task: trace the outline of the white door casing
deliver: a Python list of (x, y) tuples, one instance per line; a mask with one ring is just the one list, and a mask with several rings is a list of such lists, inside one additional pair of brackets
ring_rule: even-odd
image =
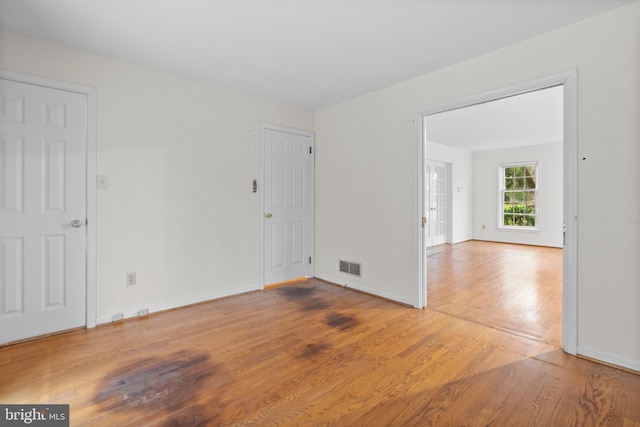
[(263, 183), (261, 195), (262, 199), (261, 220), (261, 288), (265, 285), (303, 277), (311, 276), (312, 266), (313, 231), (312, 222), (313, 194), (313, 159), (314, 137), (312, 133), (270, 125), (263, 125), (262, 132), (261, 160)]
[(565, 240), (563, 251), (563, 321), (562, 330), (564, 351), (575, 356), (578, 352), (577, 314), (578, 310), (577, 285), (577, 249), (578, 245), (577, 228), (578, 223), (577, 200), (577, 95), (577, 70), (574, 69), (522, 83), (509, 87), (437, 104), (418, 112), (418, 118), (415, 122), (416, 152), (415, 177), (415, 207), (418, 221), (415, 221), (415, 253), (416, 267), (414, 275), (416, 295), (414, 307), (421, 308), (427, 306), (427, 274), (426, 249), (423, 223), (424, 195), (424, 177), (427, 153), (425, 148), (427, 130), (424, 124), (424, 117), (429, 115), (499, 99), (506, 97), (559, 85), (564, 85), (564, 152), (563, 181), (564, 204)]
[(424, 215), (426, 222), (424, 229), (425, 237), (425, 243), (427, 247), (443, 244), (446, 240), (447, 221), (447, 195), (446, 164), (432, 160), (427, 160), (425, 166), (424, 189), (425, 187), (424, 201), (425, 205), (424, 210)]
[(88, 122), (87, 95), (4, 79), (0, 79), (0, 344), (86, 325), (87, 229), (87, 156)]

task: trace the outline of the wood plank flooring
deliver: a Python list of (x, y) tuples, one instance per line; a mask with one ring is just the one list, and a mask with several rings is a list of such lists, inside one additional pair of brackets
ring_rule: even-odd
[(442, 245), (427, 249), (428, 275), (428, 307), (442, 312), (552, 344), (562, 347), (562, 249), (478, 241), (469, 241), (454, 245)]
[[(640, 376), (567, 355), (558, 346), (533, 330), (517, 334), (484, 322), (499, 321), (498, 316), (467, 319), (464, 312), (446, 313), (456, 305), (433, 282), (430, 297), (437, 309), (416, 310), (314, 279), (265, 291), (228, 298), (142, 318), (0, 348), (0, 403), (70, 403), (72, 426), (276, 425), (397, 426), (634, 426), (640, 423)], [(457, 252), (455, 257), (473, 257)]]

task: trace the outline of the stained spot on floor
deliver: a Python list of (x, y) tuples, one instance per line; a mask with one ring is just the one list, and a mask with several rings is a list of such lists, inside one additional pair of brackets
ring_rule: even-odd
[(302, 287), (291, 286), (282, 287), (277, 289), (278, 293), (292, 299), (304, 298), (310, 296), (316, 292), (316, 288)]
[(318, 343), (312, 343), (308, 344), (303, 348), (299, 358), (306, 359), (310, 359), (329, 349), (330, 347), (328, 343), (324, 342), (320, 342)]
[[(197, 419), (202, 420), (212, 420), (216, 414), (193, 405), (208, 379), (222, 375), (223, 371), (222, 367), (211, 362), (208, 352), (185, 350), (162, 357), (156, 357), (141, 359), (107, 374), (98, 387), (94, 402), (102, 412), (115, 411), (119, 412), (140, 411), (151, 413), (165, 412), (165, 420), (173, 425), (179, 425), (186, 419), (191, 420), (190, 425)], [(178, 418), (174, 418), (172, 414), (177, 412)]]
[(332, 312), (327, 314), (326, 319), (326, 325), (337, 328), (343, 331), (349, 329), (358, 325), (358, 321), (355, 317), (334, 312)]

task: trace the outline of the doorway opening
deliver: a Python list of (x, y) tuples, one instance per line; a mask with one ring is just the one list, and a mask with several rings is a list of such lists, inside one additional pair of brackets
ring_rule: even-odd
[[(478, 206), (478, 198), (483, 198), (487, 183), (480, 189), (477, 174), (465, 173), (457, 165), (471, 164), (476, 155), (468, 155), (467, 160), (453, 161), (453, 167), (457, 173), (452, 179), (451, 187), (456, 189), (454, 196), (461, 196), (467, 202), (460, 204), (453, 201), (451, 211), (454, 217), (450, 243), (474, 240), (503, 241), (507, 244), (524, 243), (529, 245), (556, 246), (561, 253), (562, 301), (562, 346), (567, 353), (576, 354), (577, 346), (577, 272), (576, 249), (577, 245), (576, 224), (577, 201), (576, 190), (577, 118), (577, 81), (575, 70), (503, 89), (433, 106), (422, 111), (418, 118), (418, 161), (417, 194), (421, 227), (417, 232), (418, 247), (417, 298), (416, 307), (424, 307), (428, 304), (429, 292), (429, 277), (426, 257), (435, 251), (427, 249), (426, 213), (425, 209), (427, 157), (449, 160), (441, 153), (452, 147), (440, 147), (427, 144), (430, 134), (428, 118), (439, 113), (459, 111), (466, 107), (487, 105), (495, 101), (509, 99), (555, 87), (561, 90), (560, 113), (562, 121), (560, 154), (562, 153), (561, 167), (562, 171), (556, 185), (562, 189), (562, 196), (556, 207), (561, 219), (552, 227), (549, 215), (545, 220), (545, 211), (541, 214), (536, 228), (543, 230), (552, 229), (555, 242), (550, 244), (536, 243), (536, 239), (541, 240), (541, 230), (515, 230), (509, 226), (500, 226), (498, 196), (492, 197), (491, 203), (494, 214), (490, 222), (485, 219), (480, 224), (472, 220), (460, 220), (460, 213), (469, 208), (468, 216), (472, 216), (473, 206)], [(502, 238), (515, 234), (527, 235), (522, 242)], [(495, 192), (500, 183), (495, 174), (491, 179), (491, 191)], [(484, 240), (480, 230), (490, 230), (492, 235)], [(494, 160), (494, 174), (499, 170), (499, 164)], [(551, 171), (541, 167), (541, 177)], [(522, 161), (528, 162), (535, 159), (523, 157)], [(481, 139), (482, 135), (476, 135), (476, 140)], [(502, 233), (500, 238), (495, 238), (496, 234)]]

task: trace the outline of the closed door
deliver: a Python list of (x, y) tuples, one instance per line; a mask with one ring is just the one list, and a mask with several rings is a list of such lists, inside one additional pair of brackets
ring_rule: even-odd
[(86, 183), (87, 111), (86, 95), (0, 79), (0, 344), (73, 328), (85, 325), (86, 293)]
[(263, 146), (264, 177), (263, 260), (265, 285), (307, 276), (311, 274), (311, 250), (312, 246), (311, 221), (311, 186), (313, 135), (279, 128), (265, 128)]
[(425, 216), (426, 220), (425, 229), (425, 241), (427, 247), (445, 243), (446, 239), (446, 219), (447, 215), (446, 208), (446, 190), (447, 186), (446, 177), (446, 165), (443, 163), (429, 160), (426, 162), (425, 177)]

